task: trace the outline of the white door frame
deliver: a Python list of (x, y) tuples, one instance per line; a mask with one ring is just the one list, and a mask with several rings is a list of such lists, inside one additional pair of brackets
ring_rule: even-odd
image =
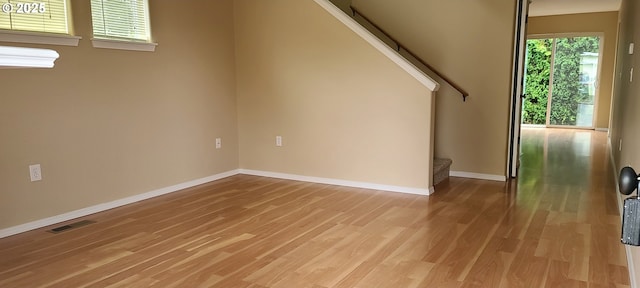
[(512, 86), (511, 108), (509, 146), (509, 154), (507, 166), (508, 177), (515, 178), (517, 175), (518, 164), (520, 152), (520, 131), (522, 99), (524, 91), (523, 92), (524, 69), (526, 49), (526, 40), (527, 38), (526, 31), (528, 15), (529, 0), (517, 0), (516, 15), (514, 46), (513, 66), (512, 68), (513, 74), (511, 88)]

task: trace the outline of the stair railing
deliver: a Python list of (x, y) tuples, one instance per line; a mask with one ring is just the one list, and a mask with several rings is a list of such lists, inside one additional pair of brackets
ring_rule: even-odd
[(383, 34), (396, 45), (395, 49), (399, 52), (403, 50), (416, 60), (421, 64), (425, 66), (440, 78), (442, 79), (461, 94), (464, 102), (469, 95), (468, 93), (449, 78), (445, 76), (439, 72), (432, 66), (427, 63), (406, 47), (384, 30), (373, 22), (359, 11), (353, 7), (350, 7), (352, 11), (353, 16), (359, 16), (369, 24)]

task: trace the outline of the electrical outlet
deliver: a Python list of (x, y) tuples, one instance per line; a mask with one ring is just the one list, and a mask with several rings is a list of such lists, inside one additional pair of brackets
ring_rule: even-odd
[(276, 146), (279, 147), (283, 146), (282, 137), (283, 136), (276, 136)]
[(42, 177), (40, 164), (29, 165), (30, 177), (31, 181), (38, 181), (42, 180)]
[(215, 141), (216, 149), (221, 149), (222, 145), (222, 141), (221, 138), (216, 138), (216, 143)]

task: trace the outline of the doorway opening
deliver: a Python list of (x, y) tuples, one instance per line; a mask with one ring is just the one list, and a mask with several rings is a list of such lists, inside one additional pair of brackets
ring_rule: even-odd
[(522, 102), (521, 124), (528, 126), (554, 127), (571, 128), (594, 129), (595, 121), (599, 73), (601, 60), (602, 35), (552, 35), (530, 37), (526, 42), (526, 54), (524, 80), (524, 98)]

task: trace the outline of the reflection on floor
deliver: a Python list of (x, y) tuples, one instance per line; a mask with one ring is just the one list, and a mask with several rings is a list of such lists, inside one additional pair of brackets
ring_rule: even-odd
[(522, 137), (522, 158), (519, 179), (505, 183), (452, 177), (436, 187), (436, 193), (428, 197), (242, 175), (234, 176), (205, 185), (85, 217), (97, 222), (56, 234), (46, 232), (50, 227), (0, 239), (0, 287), (361, 287), (617, 287), (630, 287), (624, 248), (620, 241), (620, 223), (612, 171), (607, 156), (605, 133), (580, 130), (524, 129)]
[[(599, 132), (589, 130), (526, 128), (522, 130), (521, 145), (521, 160), (517, 182), (516, 207), (530, 211), (533, 215), (529, 230), (535, 244), (532, 248), (532, 257), (546, 259), (547, 269), (547, 277), (554, 275), (560, 279), (606, 285), (620, 284), (628, 285), (624, 248), (620, 241), (620, 221), (613, 169), (609, 157), (606, 132)], [(549, 287), (565, 287), (563, 284)]]

